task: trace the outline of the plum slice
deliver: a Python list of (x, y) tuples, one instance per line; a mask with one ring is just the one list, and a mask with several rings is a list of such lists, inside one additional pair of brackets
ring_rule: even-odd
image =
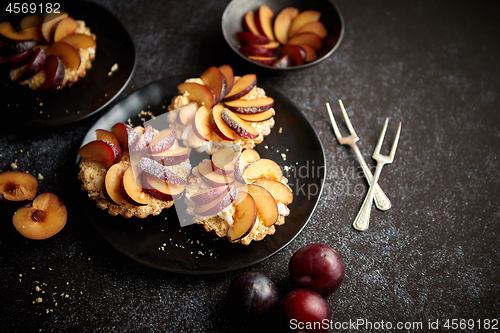
[(47, 50), (47, 54), (53, 54), (60, 58), (62, 62), (70, 68), (75, 70), (78, 69), (81, 63), (81, 58), (79, 53), (77, 49), (73, 46), (65, 42), (60, 41), (50, 44)]
[(237, 113), (250, 114), (260, 113), (268, 110), (273, 107), (274, 103), (274, 99), (269, 97), (261, 97), (250, 100), (240, 99), (226, 102), (225, 104), (228, 109)]
[(0, 173), (0, 197), (7, 201), (12, 202), (22, 202), (32, 200), (35, 198), (37, 192), (38, 186), (38, 182), (36, 178), (30, 174), (18, 171), (9, 171)]
[(229, 185), (222, 185), (224, 186), (220, 186), (212, 188), (204, 192), (194, 195), (190, 197), (190, 200), (197, 205), (200, 205), (213, 201), (224, 193), (229, 191)]
[(288, 44), (297, 45), (305, 44), (309, 45), (316, 51), (318, 51), (322, 46), (322, 42), (320, 38), (315, 34), (310, 32), (306, 32), (304, 33), (298, 34), (289, 39)]
[(269, 43), (270, 40), (265, 36), (251, 33), (252, 32), (245, 31), (241, 31), (236, 33), (236, 38), (241, 42), (239, 43), (243, 42), (247, 44), (265, 44)]
[(211, 110), (210, 115), (210, 124), (213, 130), (221, 139), (229, 141), (236, 141), (237, 135), (222, 119), (222, 113), (224, 109), (224, 105), (218, 104)]
[(46, 59), (45, 70), (46, 78), (40, 89), (40, 90), (44, 91), (57, 89), (64, 81), (65, 73), (64, 68), (60, 59), (54, 55), (49, 55)]
[(166, 166), (165, 166), (158, 162), (150, 158), (146, 157), (142, 157), (139, 161), (138, 166), (141, 170), (157, 178), (165, 181), (171, 184), (180, 185), (185, 185), (188, 183), (184, 179), (179, 176)]
[(233, 87), (229, 93), (225, 96), (223, 100), (224, 102), (238, 99), (242, 97), (248, 93), (256, 86), (257, 82), (257, 76), (254, 74), (246, 74), (233, 84)]
[(192, 127), (193, 131), (197, 137), (205, 141), (210, 141), (213, 133), (212, 128), (210, 122), (210, 109), (202, 105), (197, 111), (193, 118)]
[(254, 200), (256, 205), (257, 213), (260, 220), (267, 226), (271, 226), (275, 224), (278, 219), (279, 215), (279, 211), (276, 200), (273, 196), (268, 190), (261, 186), (256, 184), (246, 184), (241, 190), (250, 194)]
[(162, 180), (146, 173), (142, 173), (142, 181), (141, 183), (144, 190), (151, 196), (160, 200), (166, 201), (170, 201), (180, 196), (184, 191), (186, 185), (179, 185), (168, 183), (164, 180)]
[(261, 179), (254, 182), (254, 184), (260, 185), (268, 190), (273, 196), (278, 203), (289, 204), (293, 202), (293, 195), (291, 189), (286, 185), (276, 180), (270, 179)]
[(143, 206), (148, 204), (150, 199), (149, 194), (144, 191), (141, 184), (140, 179), (135, 177), (133, 167), (129, 167), (124, 173), (123, 176), (121, 185), (122, 185), (121, 189), (122, 195), (126, 202), (132, 205), (137, 206)]
[(243, 173), (247, 165), (254, 161), (260, 159), (260, 154), (259, 156), (258, 152), (253, 149), (245, 149), (239, 156), (236, 160), (235, 165), (235, 179), (239, 182), (245, 185), (246, 181), (243, 177)]
[(9, 22), (5, 21), (6, 22), (0, 22), (0, 39), (8, 43), (22, 41), (27, 41), (31, 39), (30, 35), (24, 31), (19, 32), (15, 31), (11, 24)]
[(228, 190), (214, 200), (200, 205), (196, 205), (194, 209), (195, 213), (202, 216), (208, 216), (217, 214), (231, 204), (234, 200), (236, 196), (236, 186), (230, 186)]
[(293, 20), (298, 16), (299, 12), (298, 8), (290, 7), (286, 7), (279, 12), (275, 19), (274, 24), (274, 34), (277, 40), (282, 44), (286, 44), (288, 40), (288, 32)]
[(291, 62), (292, 66), (299, 66), (304, 64), (305, 58), (305, 50), (303, 53), (301, 49), (300, 49), (298, 45), (286, 44), (280, 49), (279, 54), (280, 57), (288, 56), (289, 61)]
[(31, 40), (27, 41), (21, 41), (7, 44), (4, 46), (0, 47), (0, 56), (9, 56), (16, 55), (18, 54), (34, 48), (36, 46), (36, 42)]
[(245, 30), (254, 34), (259, 35), (260, 35), (259, 29), (257, 28), (256, 21), (255, 12), (253, 11), (248, 11), (245, 15), (243, 19), (243, 25)]
[(222, 186), (234, 183), (235, 179), (234, 174), (220, 174), (213, 171), (212, 164), (210, 160), (206, 159), (199, 163), (198, 170), (203, 181), (210, 186), (215, 187)]
[(231, 66), (225, 64), (220, 66), (219, 65), (219, 69), (224, 76), (225, 77), (226, 85), (226, 90), (224, 94), (224, 96), (228, 94), (231, 90), (233, 86), (234, 82), (234, 72)]
[(45, 42), (51, 44), (49, 43), (54, 42), (51, 40), (53, 28), (59, 21), (69, 16), (68, 15), (67, 13), (59, 12), (61, 13), (53, 13), (55, 12), (47, 14), (43, 19), (43, 23), (40, 26), (40, 33), (42, 37)]
[(217, 150), (212, 156), (211, 161), (214, 172), (219, 174), (224, 175), (230, 174), (234, 172), (235, 160), (239, 157), (240, 153), (239, 151), (235, 151), (232, 147), (228, 147)]
[(238, 114), (238, 116), (242, 119), (246, 121), (253, 122), (260, 122), (265, 121), (269, 119), (275, 115), (275, 113), (274, 109), (269, 109), (269, 110), (262, 112), (254, 114)]
[(188, 91), (190, 99), (196, 101), (200, 106), (203, 105), (208, 109), (211, 109), (215, 103), (216, 97), (213, 91), (208, 87), (204, 85), (198, 83), (192, 82), (184, 82), (177, 86), (178, 90), (183, 94)]
[(266, 57), (262, 56), (255, 56), (249, 55), (248, 58), (253, 61), (260, 64), (268, 66), (272, 66), (276, 59), (276, 57), (274, 56), (270, 56)]
[(241, 137), (247, 139), (254, 139), (258, 137), (259, 133), (248, 123), (239, 117), (234, 113), (224, 107), (221, 117), (224, 122), (237, 134)]
[(57, 42), (61, 40), (65, 37), (71, 34), (73, 34), (77, 27), (77, 23), (76, 22), (73, 18), (69, 17), (65, 17), (57, 22), (52, 29), (51, 34), (51, 39), (53, 42)]
[(280, 167), (275, 161), (268, 159), (262, 158), (249, 164), (245, 169), (243, 173), (243, 178), (249, 183), (259, 179), (273, 179), (281, 182), (282, 176), (282, 172)]
[(149, 153), (149, 157), (161, 163), (165, 166), (169, 166), (179, 164), (187, 160), (192, 152), (191, 148), (178, 147), (180, 148), (175, 148), (169, 149), (158, 153), (150, 154)]
[(274, 15), (274, 13), (270, 7), (266, 5), (261, 5), (258, 9), (255, 15), (255, 20), (257, 28), (261, 34), (267, 37), (271, 41), (275, 40), (275, 37), (273, 31), (272, 19)]
[(14, 214), (12, 219), (14, 226), (24, 237), (37, 240), (46, 239), (55, 235), (63, 229), (67, 220), (67, 210), (63, 202), (55, 195), (51, 193), (42, 193), (33, 200), (32, 205), (28, 207), (26, 206), (19, 208)]
[(178, 109), (178, 115), (176, 119), (177, 122), (182, 125), (188, 125), (192, 120), (196, 113), (198, 109), (197, 104), (196, 102), (190, 102), (190, 103)]
[(6, 57), (4, 57), (0, 58), (0, 65), (3, 69), (4, 65), (7, 69), (13, 69), (18, 68), (24, 65), (30, 60), (32, 55), (33, 55), (33, 49), (29, 49), (25, 51), (24, 52)]
[(94, 140), (81, 147), (77, 152), (81, 157), (89, 160), (101, 162), (105, 168), (108, 168), (115, 163), (119, 154), (118, 148), (117, 148), (112, 144), (108, 142), (100, 140)]
[(324, 24), (320, 22), (316, 21), (314, 21), (305, 24), (296, 31), (296, 34), (302, 34), (300, 33), (310, 32), (315, 34), (320, 38), (322, 39), (326, 37), (328, 33), (326, 28)]
[(245, 192), (241, 191), (237, 193), (235, 201), (235, 211), (233, 219), (233, 223), (229, 229), (228, 236), (231, 241), (235, 241), (244, 237), (250, 233), (255, 223), (257, 216), (257, 210), (255, 202), (251, 195)]
[(112, 126), (111, 131), (115, 136), (118, 140), (123, 150), (124, 151), (128, 150), (128, 137), (127, 128), (125, 124), (121, 123), (116, 123), (116, 124)]
[(201, 75), (200, 78), (207, 87), (210, 88), (215, 95), (215, 100), (214, 104), (219, 102), (224, 96), (226, 91), (226, 83), (225, 78), (221, 72), (220, 69), (214, 66), (211, 66), (204, 71)]
[(42, 20), (40, 16), (36, 14), (32, 15), (30, 15), (23, 18), (20, 23), (20, 30), (29, 35), (33, 41), (38, 42), (43, 42), (43, 39), (41, 35), (40, 28), (41, 23), (42, 25)]
[(46, 55), (42, 48), (38, 48), (32, 53), (31, 57), (26, 64), (25, 64), (17, 71), (16, 71), (14, 75), (11, 75), (11, 79), (14, 81), (23, 81), (28, 79), (35, 75), (41, 71), (45, 65), (46, 59)]
[(105, 197), (113, 203), (117, 205), (123, 205), (126, 201), (122, 194), (122, 187), (123, 177), (126, 170), (131, 166), (122, 162), (121, 162), (111, 166), (106, 173), (104, 187), (104, 193)]
[(314, 10), (306, 10), (301, 12), (300, 12), (296, 18), (293, 21), (290, 27), (288, 32), (288, 36), (289, 38), (293, 37), (296, 33), (298, 29), (299, 29), (306, 24), (310, 22), (319, 21), (319, 20), (321, 16), (321, 12)]
[(154, 136), (148, 147), (150, 153), (153, 154), (160, 153), (165, 151), (171, 148), (175, 141), (175, 134), (172, 129), (168, 128), (163, 130)]
[(72, 45), (73, 46), (78, 49), (96, 48), (96, 44), (95, 40), (91, 37), (87, 35), (83, 34), (74, 33), (69, 35), (68, 35), (61, 39), (60, 41), (65, 42)]

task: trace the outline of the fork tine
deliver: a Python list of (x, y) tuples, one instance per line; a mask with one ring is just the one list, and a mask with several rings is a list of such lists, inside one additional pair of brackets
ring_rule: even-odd
[(329, 103), (327, 101), (326, 105), (329, 116), (332, 123), (332, 124), (337, 140), (339, 140), (343, 137), (342, 136), (337, 125), (335, 120)]
[(386, 118), (384, 126), (380, 136), (378, 142), (374, 151), (374, 155), (376, 154), (380, 154), (381, 147), (385, 136), (389, 118)]
[(397, 133), (392, 146), (390, 153), (390, 155), (391, 162), (394, 158), (395, 154), (399, 139), (400, 135), (401, 127), (402, 125), (400, 121), (398, 128)]
[(357, 136), (348, 116), (344, 107), (343, 103), (341, 99), (339, 99), (339, 104), (341, 108), (346, 124), (350, 133), (350, 134), (355, 135)]

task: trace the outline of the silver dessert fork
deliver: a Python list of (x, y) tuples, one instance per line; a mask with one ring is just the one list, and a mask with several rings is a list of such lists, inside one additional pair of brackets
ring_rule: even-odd
[[(359, 139), (354, 129), (346, 112), (343, 103), (339, 98), (339, 104), (341, 108), (346, 124), (351, 135), (344, 137), (343, 138), (336, 123), (331, 109), (329, 103), (326, 103), (326, 105), (334, 131), (337, 139), (340, 144), (350, 146), (353, 150), (357, 158), (369, 185), (371, 185), (373, 176), (363, 157), (362, 156), (360, 151), (356, 144)], [(391, 207), (391, 203), (389, 199), (377, 183), (374, 188), (374, 194), (375, 204), (378, 209), (383, 211), (387, 210)]]
[(363, 203), (360, 210), (353, 223), (353, 227), (358, 230), (363, 231), (368, 229), (371, 209), (373, 199), (374, 191), (376, 185), (380, 176), (382, 169), (385, 164), (389, 164), (393, 162), (400, 135), (401, 127), (401, 121), (399, 124), (398, 128), (389, 156), (381, 155), (380, 152), (381, 147), (384, 140), (388, 122), (388, 118), (387, 117), (381, 134), (372, 157), (378, 162), (376, 168), (371, 185)]

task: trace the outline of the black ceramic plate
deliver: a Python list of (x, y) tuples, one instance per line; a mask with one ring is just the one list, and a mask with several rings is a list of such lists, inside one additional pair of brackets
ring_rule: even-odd
[[(50, 92), (36, 92), (9, 80), (5, 72), (0, 79), (0, 109), (2, 113), (2, 118), (10, 124), (14, 124), (34, 126), (53, 126), (71, 123), (89, 116), (103, 109), (118, 96), (128, 82), (133, 72), (135, 64), (135, 48), (129, 35), (117, 18), (104, 8), (92, 2), (79, 1), (61, 3), (61, 9), (77, 20), (84, 20), (86, 24), (97, 37), (96, 57), (92, 64), (92, 68), (88, 71), (86, 76), (70, 87)], [(114, 64), (118, 64), (118, 70), (111, 75), (107, 75)], [(0, 16), (0, 20), (9, 19), (15, 21), (13, 17), (5, 18)]]
[[(292, 170), (283, 173), (289, 178), (289, 184), (294, 192), (294, 201), (289, 206), (291, 213), (286, 219), (286, 224), (277, 227), (276, 233), (258, 242), (253, 242), (248, 246), (233, 244), (225, 240), (220, 240), (205, 232), (200, 227), (193, 225), (181, 228), (174, 208), (169, 209), (160, 215), (144, 219), (112, 217), (105, 211), (100, 211), (92, 201), (82, 192), (83, 207), (102, 235), (117, 249), (134, 260), (148, 266), (167, 271), (192, 274), (205, 274), (229, 271), (249, 266), (265, 259), (274, 254), (292, 241), (306, 225), (317, 204), (324, 182), (326, 167), (323, 149), (320, 141), (312, 127), (305, 117), (287, 98), (271, 88), (258, 84), (266, 90), (267, 95), (275, 98), (276, 123), (272, 132), (256, 149), (262, 157), (271, 158), (282, 166), (293, 166)], [(108, 129), (117, 122), (123, 122), (130, 118), (134, 125), (141, 125), (141, 121), (137, 116), (140, 111), (150, 111), (156, 115), (162, 114), (170, 103), (171, 98), (177, 94), (176, 86), (184, 81), (187, 75), (170, 77), (150, 84), (133, 93), (118, 103), (90, 129), (82, 145), (95, 139), (94, 131), (99, 128)], [(191, 162), (207, 158), (206, 154), (192, 153)], [(285, 161), (282, 154), (286, 154)]]

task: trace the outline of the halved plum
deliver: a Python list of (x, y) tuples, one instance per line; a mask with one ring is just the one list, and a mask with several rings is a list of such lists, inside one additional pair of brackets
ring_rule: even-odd
[(8, 202), (22, 202), (29, 201), (34, 199), (36, 195), (38, 187), (38, 182), (36, 178), (30, 174), (24, 172), (16, 171), (8, 171), (6, 172), (0, 173), (0, 199), (4, 200)]
[(55, 235), (63, 229), (67, 220), (67, 210), (63, 202), (55, 195), (51, 193), (43, 193), (36, 197), (33, 201), (31, 206), (25, 206), (18, 209), (13, 216), (12, 220), (15, 228), (25, 237), (28, 238), (38, 240), (46, 239)]

